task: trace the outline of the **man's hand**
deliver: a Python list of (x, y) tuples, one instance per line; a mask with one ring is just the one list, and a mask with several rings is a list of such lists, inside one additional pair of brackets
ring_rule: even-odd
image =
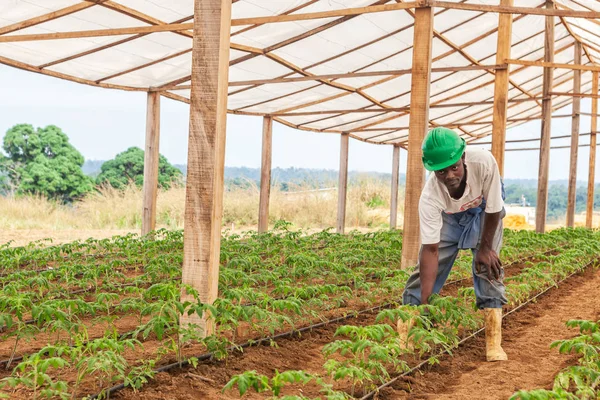
[(421, 304), (428, 304), (428, 300), (433, 291), (434, 286), (438, 270), (439, 244), (425, 244), (421, 250), (420, 259), (420, 269), (421, 291)]
[(502, 266), (497, 253), (492, 248), (493, 239), (499, 224), (501, 212), (495, 213), (486, 213), (485, 214), (482, 234), (479, 249), (475, 258), (475, 268), (477, 273), (487, 272), (488, 279), (491, 281), (500, 279), (502, 268)]
[(502, 265), (498, 255), (494, 250), (480, 249), (477, 253), (475, 259), (475, 268), (477, 273), (487, 272), (488, 280), (499, 280), (501, 275), (502, 269)]

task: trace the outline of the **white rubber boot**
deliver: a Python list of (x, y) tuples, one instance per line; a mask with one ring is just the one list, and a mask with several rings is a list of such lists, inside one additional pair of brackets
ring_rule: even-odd
[(497, 361), (505, 361), (509, 359), (501, 346), (502, 335), (501, 332), (502, 312), (502, 308), (487, 308), (483, 310), (485, 315), (485, 325), (486, 347), (486, 357), (488, 362)]

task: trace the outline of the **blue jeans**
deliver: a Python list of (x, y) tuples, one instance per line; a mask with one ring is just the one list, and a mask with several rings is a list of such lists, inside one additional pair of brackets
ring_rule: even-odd
[[(481, 309), (486, 308), (501, 308), (507, 301), (505, 294), (505, 287), (503, 283), (504, 273), (502, 268), (500, 279), (497, 281), (488, 279), (486, 271), (476, 273), (474, 260), (479, 247), (483, 227), (485, 206), (483, 203), (480, 208), (466, 211), (462, 213), (452, 214), (442, 213), (443, 219), (439, 247), (438, 271), (432, 293), (439, 293), (447, 279), (460, 249), (465, 248), (471, 248), (473, 256), (472, 270), (477, 307)], [(408, 280), (403, 295), (403, 304), (417, 305), (421, 304), (420, 266), (418, 263), (413, 273)], [(503, 234), (503, 226), (501, 219), (494, 237), (492, 248), (499, 254), (501, 249)], [(505, 214), (504, 209), (501, 215), (502, 219)], [(462, 247), (466, 242), (469, 247)], [(465, 238), (465, 234), (470, 237)]]

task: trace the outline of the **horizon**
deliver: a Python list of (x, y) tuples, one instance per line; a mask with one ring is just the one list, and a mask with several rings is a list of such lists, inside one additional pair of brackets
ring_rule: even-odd
[[(314, 171), (325, 172), (338, 173), (339, 169), (312, 168), (310, 167), (296, 167), (292, 166), (290, 167), (272, 167), (272, 170), (278, 169), (287, 170), (292, 169)], [(383, 174), (391, 176), (391, 172), (375, 171), (374, 170), (370, 171), (354, 170), (349, 169), (347, 173), (370, 174)], [(225, 168), (240, 169), (249, 169), (260, 173), (260, 167), (240, 166), (230, 166), (226, 165)], [(529, 181), (537, 182), (537, 178), (503, 178), (504, 181), (524, 181), (531, 182)], [(567, 178), (562, 179), (558, 178), (556, 179), (549, 179), (549, 183), (558, 182), (563, 183), (569, 183)], [(186, 167), (187, 163), (170, 163), (176, 167)], [(88, 162), (105, 162), (110, 160), (90, 160), (86, 159), (84, 164)], [(577, 180), (576, 183), (583, 185), (587, 185), (587, 180)], [(407, 173), (400, 172), (398, 177), (405, 177)], [(595, 183), (600, 184), (600, 181)]]
[[(69, 137), (70, 141), (82, 154), (86, 160), (109, 160), (132, 145), (144, 149), (146, 110), (146, 94), (142, 92), (129, 92), (89, 86), (0, 65), (0, 89), (9, 96), (3, 96), (0, 101), (0, 130), (3, 136), (8, 129), (19, 123), (29, 123), (35, 127), (53, 125), (60, 127)], [(339, 167), (339, 135), (296, 130), (275, 122), (273, 128), (273, 152), (272, 167), (325, 169), (337, 171)], [(262, 118), (228, 114), (225, 166), (259, 168), (261, 163)], [(186, 164), (189, 117), (189, 108), (187, 104), (162, 97), (161, 102), (161, 129), (160, 152), (173, 164)], [(392, 146), (371, 144), (350, 139), (349, 160), (349, 171), (391, 173), (392, 165)], [(513, 143), (506, 143), (505, 179), (537, 179), (539, 151), (510, 151), (515, 147)], [(568, 179), (569, 148), (551, 151), (550, 180)], [(539, 119), (507, 130), (507, 140), (534, 138), (541, 132)], [(577, 181), (587, 181), (589, 149), (583, 146), (579, 151)], [(570, 134), (570, 118), (552, 120), (553, 136)], [(406, 173), (407, 152), (401, 148), (400, 173)], [(590, 117), (581, 116), (581, 132), (589, 132)], [(570, 138), (552, 140), (552, 145), (569, 145)], [(587, 112), (591, 107), (590, 99), (582, 99), (582, 112)], [(596, 163), (596, 182), (600, 182), (600, 163)], [(589, 143), (589, 136), (582, 136), (579, 142), (583, 145)], [(569, 112), (569, 106), (555, 112), (559, 114)], [(489, 150), (489, 145), (477, 146)]]

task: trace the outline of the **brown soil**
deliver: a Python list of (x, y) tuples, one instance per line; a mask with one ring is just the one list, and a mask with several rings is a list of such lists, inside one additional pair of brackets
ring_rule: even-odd
[(587, 319), (596, 320), (600, 318), (600, 302), (597, 296), (597, 289), (600, 285), (600, 271), (590, 269), (585, 273), (575, 277), (562, 284), (558, 290), (553, 289), (548, 294), (541, 297), (537, 303), (526, 306), (505, 319), (503, 325), (503, 347), (509, 358), (508, 362), (490, 363), (485, 362), (485, 342), (483, 334), (471, 341), (460, 350), (455, 352), (453, 358), (448, 357), (438, 366), (421, 376), (410, 378), (405, 382), (396, 384), (393, 389), (386, 389), (380, 394), (379, 399), (495, 399), (508, 399), (516, 390), (542, 388), (551, 389), (555, 375), (568, 365), (573, 365), (578, 357), (560, 354), (556, 349), (550, 349), (550, 344), (556, 340), (573, 337), (578, 332), (565, 326), (565, 322), (570, 319)]
[[(559, 290), (553, 289), (536, 302), (513, 314), (505, 320), (504, 333), (504, 347), (511, 359), (506, 363), (485, 363), (484, 344), (483, 336), (476, 338), (454, 353), (454, 358), (445, 358), (439, 366), (435, 367), (421, 376), (396, 383), (393, 388), (386, 389), (379, 395), (379, 399), (472, 399), (507, 399), (515, 390), (550, 387), (555, 374), (575, 359), (571, 356), (561, 355), (549, 346), (552, 341), (573, 336), (575, 332), (566, 328), (564, 324), (568, 319), (577, 318), (594, 319), (600, 317), (600, 303), (597, 299), (597, 288), (600, 284), (600, 271), (590, 270), (583, 274), (575, 277), (562, 284)], [(110, 397), (121, 399), (239, 399), (238, 393), (231, 391), (222, 394), (221, 389), (233, 375), (252, 370), (271, 376), (276, 369), (280, 371), (298, 369), (311, 373), (323, 373), (324, 358), (321, 352), (322, 347), (333, 340), (336, 324), (303, 334), (301, 338), (277, 340), (277, 347), (260, 346), (245, 349), (243, 353), (230, 356), (226, 362), (203, 363), (195, 369), (173, 370), (169, 373), (161, 373), (138, 394), (130, 390), (121, 391)], [(364, 325), (372, 323), (375, 315), (364, 315), (344, 322), (349, 324)], [(302, 388), (304, 395), (312, 398), (320, 395), (315, 387), (309, 385)], [(249, 393), (244, 398), (255, 399), (266, 398), (264, 394)], [(286, 394), (300, 394), (300, 387), (286, 390)], [(349, 384), (342, 384), (338, 389), (350, 390)]]
[[(355, 310), (370, 308), (369, 299), (376, 304), (382, 304), (389, 300), (393, 293), (387, 293), (383, 296), (378, 296), (373, 293), (367, 293), (359, 289), (352, 297), (330, 310), (321, 313), (324, 318), (333, 318), (352, 313)], [(82, 322), (88, 327), (88, 334), (90, 338), (101, 337), (107, 328), (112, 327), (119, 333), (124, 333), (138, 327), (139, 322), (138, 317), (132, 315), (114, 314), (117, 318), (110, 325), (106, 322), (95, 323), (95, 318), (90, 317), (82, 318)], [(130, 365), (138, 364), (143, 360), (149, 360), (155, 358), (159, 349), (167, 340), (158, 340), (152, 333), (143, 343), (143, 347), (139, 347), (134, 351), (127, 351), (125, 357)], [(32, 338), (20, 341), (17, 350), (16, 355), (29, 354), (40, 349), (47, 344), (56, 340), (56, 335), (41, 333)], [(92, 376), (87, 376), (79, 387), (79, 391), (82, 395), (97, 392), (102, 388), (109, 386), (106, 382), (97, 386), (99, 380)], [(14, 340), (10, 339), (0, 343), (0, 359), (5, 360), (9, 357), (14, 345)], [(67, 382), (71, 388), (74, 384), (75, 370), (67, 369), (61, 372), (59, 378)], [(207, 350), (201, 344), (196, 344), (184, 350), (189, 356), (203, 353)], [(26, 399), (32, 393), (22, 388), (10, 394), (13, 399)], [(320, 321), (313, 318), (306, 321), (297, 321), (297, 327), (306, 326)], [(257, 332), (252, 332), (251, 336), (245, 335), (237, 338), (236, 342), (243, 342), (255, 336)], [(0, 379), (10, 375), (10, 370), (3, 369), (0, 362)], [(171, 353), (166, 359), (161, 360), (161, 364), (176, 362)], [(370, 320), (363, 324), (372, 324), (376, 314), (373, 314)], [(332, 336), (335, 331), (335, 327), (333, 327), (328, 337)], [(259, 336), (266, 336), (270, 333), (265, 331)], [(286, 326), (284, 330), (290, 330), (292, 326)], [(143, 317), (144, 323), (150, 317)], [(62, 338), (66, 339), (64, 332)], [(321, 346), (331, 340), (327, 340)]]

